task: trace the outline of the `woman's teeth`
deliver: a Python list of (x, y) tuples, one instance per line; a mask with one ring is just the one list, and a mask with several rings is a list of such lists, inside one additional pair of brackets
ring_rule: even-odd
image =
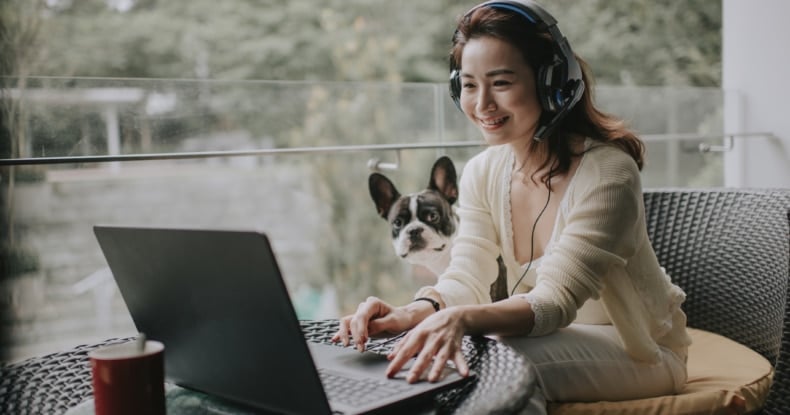
[(500, 117), (502, 118), (492, 119), (481, 120), (481, 123), (488, 126), (494, 126), (499, 125), (503, 123), (507, 120), (507, 117)]

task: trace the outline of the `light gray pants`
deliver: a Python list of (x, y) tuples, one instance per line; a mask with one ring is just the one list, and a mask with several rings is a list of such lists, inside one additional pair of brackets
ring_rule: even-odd
[(503, 337), (498, 339), (521, 353), (537, 369), (538, 383), (535, 394), (530, 402), (529, 414), (546, 414), (546, 401), (614, 401), (638, 399), (676, 393), (682, 389), (687, 379), (685, 356), (680, 356), (666, 348), (661, 348), (662, 358), (659, 363), (652, 364), (635, 361), (627, 355), (613, 326), (572, 324), (566, 328), (542, 337)]

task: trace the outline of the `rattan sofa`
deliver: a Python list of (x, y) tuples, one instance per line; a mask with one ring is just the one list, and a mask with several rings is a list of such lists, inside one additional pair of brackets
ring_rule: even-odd
[(690, 190), (684, 189), (649, 190), (644, 195), (648, 231), (659, 260), (675, 283), (684, 289), (688, 297), (683, 306), (695, 342), (689, 350), (689, 379), (685, 390), (678, 395), (636, 401), (552, 404), (550, 413), (556, 415), (581, 414), (724, 414), (761, 413), (770, 415), (790, 414), (790, 287), (788, 283), (790, 264), (790, 189), (763, 190), (725, 189)]
[[(699, 190), (677, 189), (647, 190), (644, 198), (647, 215), (648, 231), (662, 265), (688, 295), (684, 308), (688, 316), (688, 324), (699, 333), (709, 333), (745, 349), (767, 363), (768, 376), (755, 396), (737, 397), (738, 391), (717, 394), (723, 398), (721, 408), (698, 413), (725, 413), (758, 412), (768, 415), (790, 414), (790, 284), (790, 189), (772, 190), (712, 189)], [(0, 368), (0, 414), (59, 414), (91, 397), (90, 375), (86, 354), (95, 344), (47, 356), (30, 359)], [(674, 396), (622, 403), (607, 402), (554, 404), (549, 408), (552, 414), (625, 414), (630, 413), (675, 414), (673, 403), (662, 399), (686, 399)], [(724, 360), (705, 363), (713, 370), (728, 374), (733, 362)], [(756, 401), (760, 408), (741, 405), (743, 399)], [(690, 353), (690, 367), (695, 355)]]

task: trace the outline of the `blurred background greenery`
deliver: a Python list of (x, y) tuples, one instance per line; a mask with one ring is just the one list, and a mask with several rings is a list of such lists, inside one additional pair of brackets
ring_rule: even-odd
[[(478, 135), (446, 100), (447, 54), (455, 20), (477, 1), (422, 0), (1, 0), (0, 5), (0, 91), (31, 92), (26, 100), (3, 94), (0, 130), (0, 156), (11, 157), (109, 155), (113, 121), (122, 154), (412, 143), (477, 140)], [(375, 213), (366, 191), (367, 159), (393, 160), (392, 150), (349, 153), (268, 156), (236, 163), (222, 159), (129, 163), (116, 170), (106, 164), (77, 163), (0, 167), (2, 189), (0, 308), (3, 312), (0, 349), (12, 348), (12, 358), (50, 351), (72, 344), (130, 333), (130, 321), (117, 291), (108, 291), (105, 264), (90, 232), (91, 224), (116, 221), (168, 225), (259, 227), (271, 232), (301, 318), (320, 318), (349, 312), (369, 294), (397, 303), (408, 301), (416, 287), (432, 282), (424, 270), (410, 268), (393, 255), (385, 224)], [(603, 108), (621, 116), (643, 134), (721, 134), (721, 0), (545, 0), (541, 3), (555, 16), (576, 52), (592, 66)], [(682, 148), (678, 141), (650, 142), (644, 185), (711, 185), (721, 179), (721, 158)], [(458, 168), (480, 147), (398, 152), (399, 170), (388, 173), (402, 191), (414, 191), (426, 184), (428, 169), (439, 152), (452, 156)], [(131, 93), (128, 103), (84, 102), (86, 92), (109, 92), (116, 101)]]
[[(201, 0), (180, 1), (146, 0), (5, 0), (0, 7), (2, 14), (2, 46), (6, 74), (101, 77), (184, 78), (239, 80), (294, 80), (444, 82), (447, 75), (446, 55), (455, 19), (477, 3), (473, 1), (441, 0), (422, 1), (352, 0)], [(719, 86), (721, 77), (721, 0), (545, 0), (542, 4), (554, 15), (577, 53), (590, 63), (600, 84), (612, 85)]]

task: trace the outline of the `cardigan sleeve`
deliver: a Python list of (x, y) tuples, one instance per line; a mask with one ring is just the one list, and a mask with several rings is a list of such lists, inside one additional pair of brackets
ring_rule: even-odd
[(604, 278), (611, 266), (622, 265), (637, 251), (637, 226), (640, 216), (641, 187), (638, 168), (633, 160), (620, 150), (610, 148), (606, 150), (591, 150), (601, 153), (584, 161), (584, 172), (581, 167), (576, 173), (578, 177), (569, 191), (565, 225), (554, 245), (537, 270), (536, 286), (523, 297), (532, 305), (536, 315), (536, 320), (530, 336), (538, 336), (548, 334), (573, 322), (577, 310), (589, 298), (597, 299), (605, 284)]
[(501, 193), (497, 175), (498, 167), (495, 161), (491, 161), (489, 153), (483, 152), (469, 161), (464, 168), (460, 183), (458, 215), (460, 221), (459, 230), (453, 244), (451, 261), (447, 270), (438, 277), (438, 281), (433, 288), (439, 293), (447, 306), (463, 304), (473, 304), (490, 303), (490, 286), (496, 279), (498, 272), (497, 258), (499, 254), (498, 237), (492, 214), (498, 206), (494, 200), (501, 199), (497, 194)]

